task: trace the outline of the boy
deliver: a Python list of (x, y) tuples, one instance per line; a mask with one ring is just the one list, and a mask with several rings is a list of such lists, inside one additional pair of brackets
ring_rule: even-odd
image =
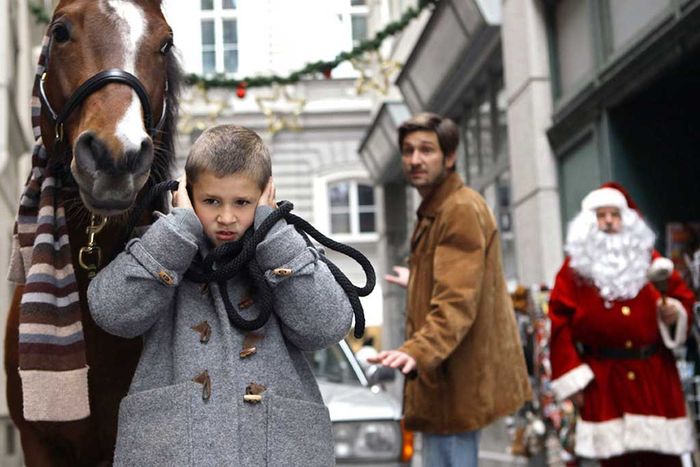
[[(114, 465), (316, 465), (334, 465), (333, 435), (329, 416), (302, 350), (314, 350), (329, 346), (344, 338), (351, 325), (352, 310), (349, 300), (315, 250), (284, 220), (278, 221), (257, 247), (256, 258), (273, 292), (274, 311), (265, 326), (253, 332), (243, 332), (231, 324), (217, 283), (202, 285), (183, 277), (196, 255), (203, 257), (215, 246), (240, 239), (249, 228), (257, 228), (275, 207), (269, 152), (257, 134), (240, 126), (222, 125), (206, 130), (193, 145), (186, 163), (185, 174), (173, 199), (173, 212), (159, 218), (140, 239), (131, 240), (124, 251), (93, 279), (88, 291), (90, 310), (96, 322), (108, 332), (124, 337), (143, 336), (143, 351), (128, 394), (121, 403)], [(226, 283), (229, 297), (239, 313), (248, 320), (259, 315), (250, 283), (241, 273)]]

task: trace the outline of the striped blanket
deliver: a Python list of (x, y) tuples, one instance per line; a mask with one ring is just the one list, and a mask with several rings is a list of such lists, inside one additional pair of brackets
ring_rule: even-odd
[(36, 73), (32, 101), (32, 121), (35, 139), (31, 173), (22, 193), (14, 230), (12, 252), (8, 279), (24, 286), (20, 307), (19, 344), (19, 371), (22, 383), (24, 419), (36, 421), (66, 421), (82, 419), (90, 415), (88, 395), (87, 368), (77, 281), (74, 272), (59, 177), (55, 177), (48, 162), (49, 156), (42, 142), (39, 125), (41, 106), (38, 96), (38, 82), (46, 66), (48, 37), (45, 37)]

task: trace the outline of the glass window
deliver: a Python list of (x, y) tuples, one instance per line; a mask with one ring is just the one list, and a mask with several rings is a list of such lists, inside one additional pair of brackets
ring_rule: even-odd
[[(238, 37), (236, 11), (236, 2), (232, 0), (221, 0), (206, 4), (202, 3), (201, 37), (202, 51), (202, 70), (203, 74), (226, 73), (230, 74), (238, 71)], [(210, 4), (212, 8), (205, 10)]]
[(559, 66), (559, 78), (562, 94), (566, 94), (577, 86), (587, 75), (593, 71), (594, 63), (591, 17), (589, 10), (589, 2), (580, 0), (563, 0), (558, 3), (556, 11), (556, 33), (557, 55)]
[(478, 146), (480, 154), (480, 160), (481, 164), (479, 172), (483, 174), (489, 171), (494, 166), (493, 140), (492, 135), (492, 118), (490, 100), (488, 92), (484, 92), (481, 96), (480, 102), (478, 107), (479, 127), (479, 142)]
[(671, 0), (615, 0), (608, 3), (610, 12), (612, 35), (612, 46), (613, 50), (618, 50), (630, 39), (645, 26), (651, 23), (653, 19), (666, 10), (670, 12)]
[(376, 232), (376, 206), (373, 186), (352, 181), (343, 181), (330, 184), (328, 188), (330, 220), (330, 231), (334, 234), (351, 234), (372, 233)]
[(507, 100), (505, 90), (502, 82), (497, 92), (496, 101), (496, 123), (497, 127), (494, 131), (494, 135), (496, 139), (496, 159), (507, 158), (509, 148), (508, 143), (507, 105)]
[(366, 5), (366, 0), (351, 0), (351, 5), (353, 6), (357, 6)]
[(351, 14), (352, 36), (353, 46), (357, 45), (368, 37), (367, 32), (367, 19), (366, 15), (362, 14)]
[(476, 114), (473, 110), (468, 112), (466, 122), (464, 142), (464, 146), (467, 159), (467, 171), (469, 180), (472, 180), (480, 174), (480, 168), (478, 144), (478, 123)]
[(201, 0), (201, 10), (206, 11), (213, 10), (214, 8), (214, 1), (212, 0)]

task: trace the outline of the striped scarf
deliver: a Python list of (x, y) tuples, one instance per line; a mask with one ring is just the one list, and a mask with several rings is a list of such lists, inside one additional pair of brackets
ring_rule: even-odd
[(74, 272), (59, 178), (55, 176), (48, 162), (49, 156), (41, 140), (40, 121), (41, 105), (38, 95), (38, 84), (46, 66), (49, 39), (45, 36), (35, 78), (32, 100), (32, 122), (35, 140), (32, 159), (32, 170), (21, 197), (13, 233), (12, 254), (8, 279), (25, 286), (20, 304), (19, 333), (19, 371), (22, 383), (24, 419), (36, 421), (67, 421), (85, 418), (90, 414), (88, 395), (87, 367), (77, 281)]

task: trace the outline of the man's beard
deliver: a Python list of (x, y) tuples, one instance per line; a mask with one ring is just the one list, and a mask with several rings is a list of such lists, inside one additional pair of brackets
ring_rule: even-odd
[(646, 274), (650, 264), (655, 235), (634, 210), (624, 209), (622, 213), (622, 227), (620, 232), (611, 234), (602, 232), (598, 227), (594, 211), (582, 211), (569, 225), (565, 249), (570, 258), (570, 265), (580, 276), (591, 281), (599, 290), (600, 296), (607, 301), (633, 299), (647, 282)]

